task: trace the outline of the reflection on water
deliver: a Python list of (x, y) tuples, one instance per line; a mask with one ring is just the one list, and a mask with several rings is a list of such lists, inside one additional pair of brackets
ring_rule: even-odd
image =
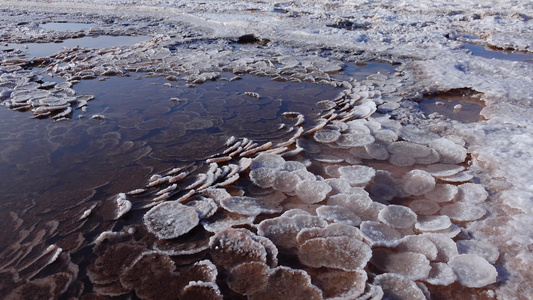
[(474, 92), (474, 91), (466, 89), (467, 90), (453, 90), (448, 92), (429, 94), (431, 95), (426, 95), (424, 100), (420, 102), (420, 109), (427, 115), (434, 113), (437, 113), (450, 119), (465, 123), (477, 122), (480, 121), (480, 113), (483, 108), (482, 102), (480, 99), (480, 94)]
[(45, 29), (61, 31), (73, 31), (91, 29), (89, 28), (93, 27), (98, 25), (95, 23), (81, 23), (63, 22), (65, 23), (57, 22), (49, 22), (51, 23), (41, 24), (39, 26)]
[(491, 59), (495, 59), (515, 61), (522, 61), (533, 62), (533, 54), (527, 54), (508, 51), (503, 51), (493, 48), (487, 47), (471, 44), (464, 44), (464, 48), (470, 50), (472, 53), (472, 55), (479, 56)]
[(346, 80), (350, 78), (360, 81), (366, 79), (367, 76), (378, 73), (385, 74), (393, 74), (398, 66), (392, 64), (386, 63), (372, 62), (367, 63), (347, 63), (343, 70), (338, 74), (331, 75), (331, 77), (337, 79), (342, 80)]
[(105, 36), (90, 37), (86, 37), (74, 39), (69, 39), (65, 40), (60, 43), (45, 43), (9, 44), (8, 48), (12, 48), (19, 49), (31, 57), (47, 57), (60, 51), (63, 47), (68, 48), (73, 48), (77, 47), (86, 48), (105, 48), (125, 46), (131, 46), (137, 43), (148, 40), (148, 37), (144, 36), (111, 36), (103, 35)]

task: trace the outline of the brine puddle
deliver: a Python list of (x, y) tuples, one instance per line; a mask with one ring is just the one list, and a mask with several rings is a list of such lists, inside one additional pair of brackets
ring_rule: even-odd
[(524, 53), (509, 51), (505, 51), (492, 47), (486, 47), (478, 45), (471, 44), (465, 43), (464, 48), (471, 51), (472, 55), (476, 56), (480, 56), (485, 58), (494, 59), (514, 61), (533, 62), (533, 54), (528, 53)]
[(459, 89), (450, 91), (438, 93), (434, 93), (425, 95), (425, 99), (420, 102), (420, 108), (423, 113), (427, 115), (436, 114), (464, 123), (478, 122), (481, 118), (480, 113), (484, 106), (482, 101), (480, 99), (481, 94), (469, 89)]
[(146, 36), (118, 36), (102, 35), (93, 37), (89, 36), (73, 39), (67, 39), (57, 43), (25, 43), (23, 44), (11, 43), (6, 46), (2, 46), (1, 50), (14, 49), (18, 49), (25, 53), (30, 57), (34, 57), (41, 58), (50, 56), (60, 51), (64, 48), (74, 48), (78, 47), (83, 48), (105, 48), (127, 46), (131, 46), (137, 43), (145, 41), (150, 38)]
[[(243, 76), (241, 80), (229, 81), (231, 74), (224, 74), (219, 80), (192, 87), (174, 83), (171, 87), (165, 86), (166, 80), (159, 78), (114, 77), (102, 81), (83, 81), (73, 87), (77, 93), (90, 93), (96, 96), (90, 103), (86, 114), (77, 109), (72, 120), (60, 122), (30, 119), (27, 113), (19, 113), (0, 107), (0, 193), (2, 197), (0, 208), (2, 234), (0, 240), (0, 267), (5, 294), (25, 281), (41, 278), (53, 281), (58, 278), (47, 277), (60, 269), (65, 280), (69, 281), (77, 277), (86, 278), (83, 268), (87, 265), (87, 246), (103, 231), (111, 229), (116, 222), (115, 201), (103, 201), (119, 193), (144, 185), (150, 174), (181, 165), (193, 164), (220, 151), (226, 139), (232, 135), (262, 141), (275, 141), (290, 134), (286, 128), (280, 128), (281, 123), (290, 126), (295, 121), (282, 116), (282, 112), (296, 110), (311, 118), (321, 111), (314, 105), (318, 101), (335, 97), (340, 90), (327, 86), (272, 81), (268, 78)], [(103, 115), (102, 119), (90, 119), (95, 114)], [(77, 274), (76, 265), (83, 269)]]

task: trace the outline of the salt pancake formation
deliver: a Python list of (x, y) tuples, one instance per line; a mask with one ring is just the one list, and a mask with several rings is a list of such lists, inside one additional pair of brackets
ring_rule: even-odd
[[(113, 243), (121, 246), (114, 251), (110, 246), (97, 260), (117, 255), (122, 247), (134, 247), (138, 254), (131, 256), (131, 262), (124, 262), (122, 272), (115, 268), (113, 284), (96, 279), (108, 273), (108, 266), (96, 264), (90, 267), (95, 292), (102, 295), (119, 295), (130, 292), (134, 285), (128, 284), (129, 269), (138, 268), (139, 276), (150, 278), (151, 269), (157, 269), (178, 286), (173, 295), (201, 294), (214, 299), (247, 297), (253, 299), (289, 298), (294, 299), (363, 299), (372, 298), (425, 299), (432, 290), (453, 285), (490, 290), (498, 275), (494, 264), (500, 254), (494, 246), (463, 234), (463, 227), (485, 215), (484, 203), (489, 194), (482, 186), (458, 175), (465, 172), (466, 150), (455, 137), (426, 134), (413, 127), (407, 129), (385, 115), (377, 114), (375, 102), (368, 92), (380, 93), (371, 86), (392, 81), (384, 76), (373, 76), (364, 85), (354, 81), (354, 87), (345, 90), (337, 98), (317, 104), (324, 108), (313, 126), (304, 127), (295, 113), (287, 114), (293, 117), (292, 137), (278, 143), (256, 143), (246, 138), (228, 138), (225, 151), (206, 160), (204, 165), (194, 169), (178, 168), (152, 176), (145, 186), (125, 194), (135, 210), (144, 211), (144, 225), (133, 225), (118, 232), (103, 233), (95, 245)], [(185, 279), (177, 270), (188, 272), (201, 263), (210, 265), (210, 277)], [(138, 262), (153, 255), (161, 266), (137, 267)], [(135, 293), (142, 298), (155, 299), (149, 292), (135, 287)], [(387, 162), (388, 170), (371, 166), (380, 161)]]
[[(55, 298), (66, 292), (80, 295), (87, 285), (94, 291), (88, 297), (110, 296), (137, 297), (144, 299), (189, 298), (215, 299), (228, 298), (377, 299), (381, 298), (422, 299), (459, 291), (465, 296), (494, 298), (499, 272), (507, 260), (515, 264), (528, 259), (524, 252), (515, 258), (503, 257), (487, 236), (500, 229), (497, 223), (487, 235), (477, 222), (499, 211), (486, 202), (490, 194), (477, 180), (473, 158), (480, 162), (489, 161), (487, 153), (479, 149), (467, 153), (467, 143), (452, 131), (417, 120), (416, 105), (404, 100), (410, 85), (415, 94), (426, 88), (446, 91), (465, 84), (480, 91), (492, 91), (486, 85), (496, 84), (490, 76), (458, 84), (456, 78), (486, 71), (482, 60), (457, 61), (456, 56), (444, 57), (452, 63), (443, 66), (438, 59), (408, 62), (395, 77), (377, 73), (362, 81), (337, 82), (328, 73), (342, 69), (324, 57), (306, 61), (306, 53), (285, 52), (274, 59), (257, 57), (258, 53), (273, 54), (267, 49), (253, 49), (238, 60), (226, 43), (213, 41), (200, 44), (206, 49), (203, 53), (190, 37), (177, 40), (161, 34), (131, 49), (93, 51), (77, 48), (64, 51), (54, 56), (46, 71), (69, 80), (67, 84), (48, 83), (23, 67), (26, 62), (16, 55), (3, 59), (1, 101), (12, 109), (32, 110), (35, 116), (61, 120), (68, 119), (76, 105), (83, 109), (92, 96), (74, 94), (71, 84), (79, 80), (141, 72), (154, 76), (167, 76), (167, 81), (185, 80), (190, 87), (221, 78), (221, 72), (267, 76), (280, 81), (313, 82), (345, 88), (338, 98), (318, 102), (322, 112), (316, 119), (307, 119), (299, 112), (287, 112), (285, 116), (293, 122), (279, 128), (291, 137), (283, 141), (256, 142), (244, 137), (230, 138), (220, 153), (198, 164), (175, 168), (152, 176), (145, 185), (110, 199), (112, 218), (120, 219), (113, 230), (102, 233), (91, 246), (94, 253), (84, 283), (71, 284), (79, 274), (78, 267), (64, 250), (56, 245), (42, 248), (41, 240), (52, 238), (58, 227), (57, 222), (46, 223), (46, 230), (23, 231), (15, 244), (1, 253), (2, 290), (15, 298), (33, 289)], [(377, 15), (369, 21), (340, 18), (328, 25), (332, 30), (347, 31), (370, 30), (397, 18), (387, 15)], [(502, 195), (504, 203), (523, 210), (528, 201), (512, 191)], [(73, 227), (82, 227), (94, 208), (84, 205)], [(307, 12), (294, 10), (292, 5), (278, 4), (274, 10), (296, 17)], [(498, 33), (486, 38), (489, 43), (506, 45), (504, 34)], [(265, 38), (246, 36), (245, 40), (260, 46), (269, 45)], [(100, 54), (110, 61), (107, 66), (91, 65)], [(518, 225), (528, 222), (527, 216), (516, 215), (512, 221)], [(21, 228), (22, 220), (13, 212), (14, 230)], [(48, 276), (41, 275), (53, 271), (58, 261), (63, 272)], [(488, 125), (487, 132), (507, 131), (495, 125)], [(455, 11), (445, 15), (454, 20), (465, 13)], [(520, 244), (528, 233), (524, 230), (515, 240)], [(516, 48), (527, 49), (529, 41), (520, 41)], [(484, 100), (494, 103), (497, 97), (488, 93)], [(504, 181), (490, 186), (496, 190), (506, 186)], [(26, 94), (36, 95), (37, 102), (25, 100)], [(245, 95), (260, 100), (260, 93), (250, 92)], [(478, 23), (477, 30), (486, 30), (487, 23)], [(483, 16), (469, 15), (465, 19), (479, 20)], [(107, 116), (96, 114), (92, 118), (103, 121)], [(527, 19), (522, 14), (504, 19)], [(454, 34), (445, 34), (454, 45)], [(184, 57), (171, 58), (176, 50)], [(359, 34), (360, 42), (367, 42), (364, 34)], [(496, 115), (494, 106), (485, 113)], [(15, 281), (26, 284), (14, 289)], [(433, 24), (415, 24), (423, 29)], [(221, 67), (219, 61), (230, 61)], [(194, 66), (199, 60), (206, 64)], [(500, 61), (495, 64), (505, 70)]]

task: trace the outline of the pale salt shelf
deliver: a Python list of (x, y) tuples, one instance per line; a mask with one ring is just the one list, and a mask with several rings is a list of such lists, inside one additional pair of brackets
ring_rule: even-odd
[[(414, 3), (390, 1), (167, 1), (56, 0), (48, 1), (1, 1), (0, 130), (0, 295), (4, 299), (532, 299), (533, 190), (530, 183), (533, 158), (532, 102), (533, 98), (533, 5), (528, 1), (418, 1)], [(106, 43), (81, 45), (72, 43), (107, 37)], [(31, 54), (40, 47), (53, 47), (53, 51)]]

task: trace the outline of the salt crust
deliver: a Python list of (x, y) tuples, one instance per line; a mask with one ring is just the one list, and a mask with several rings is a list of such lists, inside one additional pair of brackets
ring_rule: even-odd
[(412, 280), (421, 280), (427, 278), (431, 268), (429, 260), (423, 254), (412, 252), (401, 252), (397, 253), (393, 250), (382, 248), (376, 248), (378, 249), (373, 249), (371, 263), (382, 271), (390, 273), (400, 274)]

